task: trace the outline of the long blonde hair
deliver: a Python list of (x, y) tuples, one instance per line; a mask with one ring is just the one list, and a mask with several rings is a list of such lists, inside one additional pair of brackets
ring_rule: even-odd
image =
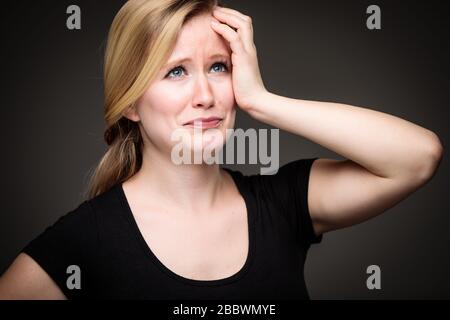
[(137, 101), (157, 75), (169, 57), (176, 43), (177, 37), (183, 25), (190, 19), (199, 14), (212, 11), (215, 6), (222, 4), (217, 0), (129, 0), (119, 11), (113, 21), (108, 36), (104, 65), (104, 92), (105, 96), (104, 115), (107, 127), (104, 136), (108, 149), (98, 164), (90, 178), (87, 193), (88, 198), (92, 198), (108, 190), (115, 185), (125, 181), (138, 172), (142, 164), (143, 140), (137, 123), (130, 120), (123, 116), (124, 112)]

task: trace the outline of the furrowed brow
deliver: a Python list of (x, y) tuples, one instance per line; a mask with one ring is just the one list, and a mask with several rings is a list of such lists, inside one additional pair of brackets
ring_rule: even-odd
[[(166, 68), (167, 68), (185, 63), (185, 62), (192, 61), (192, 59), (188, 57), (183, 57), (185, 58), (181, 58), (170, 61), (163, 67)], [(215, 54), (214, 54), (209, 57), (210, 60), (216, 59), (218, 58), (229, 59), (229, 56), (225, 54), (219, 53)]]

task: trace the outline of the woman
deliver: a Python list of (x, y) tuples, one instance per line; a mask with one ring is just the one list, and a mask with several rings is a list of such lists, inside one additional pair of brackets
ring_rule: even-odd
[[(309, 298), (303, 275), (303, 267), (310, 244), (321, 242), (323, 233), (361, 223), (380, 214), (412, 193), (431, 179), (442, 157), (442, 146), (434, 132), (393, 116), (367, 109), (343, 104), (300, 100), (279, 96), (267, 91), (260, 76), (251, 18), (233, 9), (220, 7), (215, 0), (129, 0), (115, 17), (110, 31), (105, 62), (105, 117), (108, 127), (104, 137), (109, 146), (92, 179), (89, 199), (67, 214), (26, 246), (0, 280), (0, 297), (9, 299), (122, 298), (167, 299), (290, 299)], [(205, 163), (176, 165), (173, 160), (173, 132), (181, 128), (190, 136), (200, 128), (206, 138), (198, 141), (201, 151), (209, 144), (222, 147), (226, 139), (210, 141), (208, 135), (211, 127), (226, 135), (226, 130), (234, 127), (236, 105), (256, 119), (313, 141), (345, 157), (343, 161), (312, 158), (296, 160), (281, 167), (276, 174), (244, 176), (240, 172)]]

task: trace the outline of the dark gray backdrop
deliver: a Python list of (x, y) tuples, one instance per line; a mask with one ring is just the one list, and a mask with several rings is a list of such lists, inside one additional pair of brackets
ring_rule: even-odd
[[(115, 14), (124, 2), (116, 0), (42, 1), (2, 2), (1, 12), (2, 116), (2, 177), (0, 229), (0, 273), (4, 271), (23, 247), (50, 224), (81, 202), (88, 171), (94, 167), (106, 149), (102, 136), (104, 128), (103, 109), (102, 63), (107, 32)], [(444, 1), (423, 1), (418, 4), (408, 1), (286, 1), (229, 0), (224, 3), (252, 17), (262, 76), (269, 91), (294, 98), (338, 102), (366, 107), (399, 116), (436, 132), (446, 147), (449, 130), (447, 126), (449, 117), (448, 8)], [(325, 234), (322, 244), (311, 246), (305, 273), (311, 299), (409, 299), (450, 298), (449, 270), (450, 212), (448, 203), (449, 171), (448, 158), (445, 154), (440, 168), (432, 181), (383, 215), (359, 225)], [(317, 156), (341, 159), (338, 155), (305, 139), (286, 132), (280, 132), (280, 165), (295, 159)], [(72, 32), (66, 28), (66, 8), (72, 4), (80, 5), (82, 12), (82, 30)], [(366, 9), (371, 3), (381, 6), (382, 30), (371, 31), (366, 28)], [(366, 287), (366, 267), (374, 263), (381, 267), (381, 290), (370, 291)], [(236, 127), (272, 128), (239, 112)], [(238, 169), (245, 173), (257, 173), (258, 165), (240, 165)]]

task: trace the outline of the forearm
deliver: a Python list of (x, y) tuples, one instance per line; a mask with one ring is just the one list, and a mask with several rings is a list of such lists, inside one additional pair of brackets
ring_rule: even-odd
[(431, 131), (395, 116), (369, 109), (338, 103), (301, 100), (289, 98), (266, 92), (249, 111), (250, 115), (258, 120), (308, 139), (338, 154), (359, 164), (376, 175), (389, 178), (413, 174), (426, 175), (433, 170), (442, 148), (436, 135)]

